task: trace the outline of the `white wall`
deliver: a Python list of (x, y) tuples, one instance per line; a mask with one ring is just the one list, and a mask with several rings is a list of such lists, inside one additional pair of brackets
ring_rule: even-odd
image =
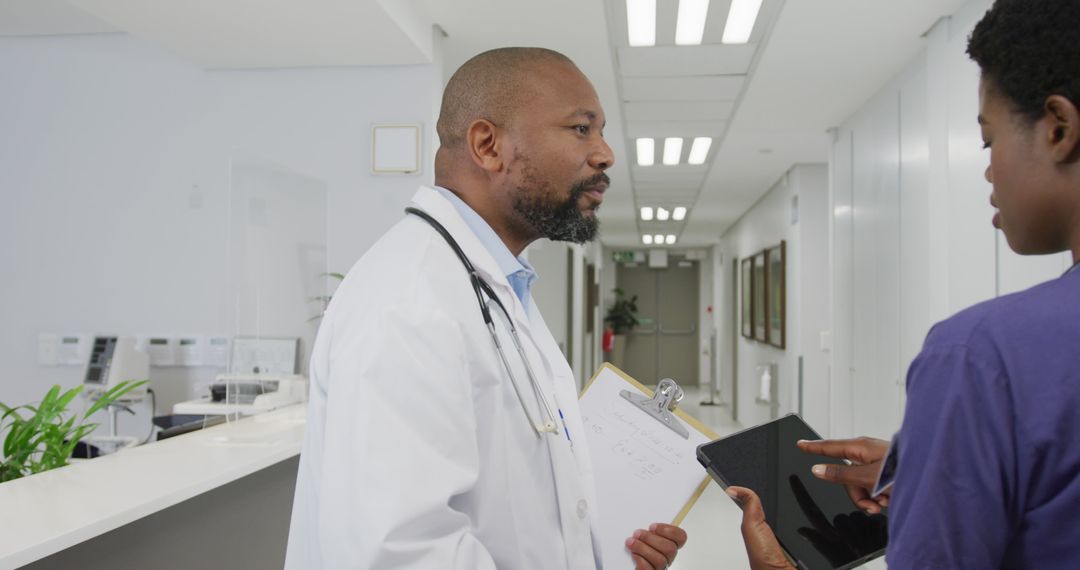
[[(327, 268), (345, 272), (369, 245), (396, 220), (418, 184), (431, 182), (431, 136), (424, 136), (424, 171), (417, 176), (371, 176), (370, 126), (378, 122), (422, 123), (429, 133), (434, 121), (432, 100), (442, 91), (442, 71), (438, 65), (300, 70), (204, 71), (139, 39), (118, 35), (0, 38), (0, 196), (0, 256), (6, 277), (0, 283), (0, 358), (5, 364), (5, 380), (0, 383), (0, 402), (19, 403), (35, 400), (54, 382), (70, 387), (81, 381), (82, 367), (39, 368), (36, 361), (37, 334), (42, 332), (185, 333), (232, 333), (232, 310), (226, 285), (230, 270), (227, 258), (230, 162), (234, 156), (253, 156), (322, 182), (326, 189)], [(211, 378), (215, 369), (156, 368), (151, 372), (155, 390), (170, 397), (157, 403), (159, 412), (190, 392), (195, 383)], [(311, 324), (297, 323), (294, 336), (308, 335)]]
[(1069, 264), (1066, 254), (1023, 258), (1008, 250), (1001, 235), (991, 227), (990, 186), (983, 177), (989, 154), (983, 151), (977, 123), (978, 68), (965, 54), (967, 36), (991, 3), (987, 0), (973, 0), (950, 18), (940, 21), (928, 34), (926, 51), (836, 130), (830, 160), (834, 339), (830, 434), (834, 436), (869, 435), (887, 438), (898, 428), (903, 409), (905, 372), (932, 324), (969, 305), (1058, 276)]
[(570, 278), (569, 249), (567, 244), (543, 239), (535, 242), (527, 248), (528, 260), (538, 274), (538, 278), (534, 285), (532, 295), (553, 337), (566, 354), (570, 348), (569, 339), (570, 330), (569, 317), (570, 291), (568, 286)]
[[(768, 421), (771, 406), (754, 401), (758, 395), (759, 366), (775, 363), (779, 369), (777, 376), (780, 414), (798, 411), (798, 364), (800, 355), (804, 359), (803, 414), (811, 424), (822, 429), (827, 410), (824, 402), (828, 387), (827, 363), (819, 345), (820, 332), (828, 329), (827, 295), (828, 277), (825, 252), (828, 232), (827, 199), (827, 168), (823, 165), (796, 165), (734, 225), (722, 237), (720, 246), (725, 264), (718, 272), (719, 291), (717, 297), (724, 306), (723, 317), (727, 321), (719, 327), (721, 371), (725, 398), (731, 398), (731, 383), (738, 382), (737, 406), (739, 422), (748, 426)], [(731, 265), (777, 244), (786, 240), (786, 335), (785, 350), (741, 337), (736, 329), (735, 354), (731, 351), (732, 319), (737, 319), (740, 311), (732, 305), (732, 287), (738, 287), (732, 276)], [(731, 367), (723, 363), (733, 358), (737, 360), (736, 378), (729, 378)], [(798, 196), (798, 220), (793, 222), (792, 205), (794, 196)]]

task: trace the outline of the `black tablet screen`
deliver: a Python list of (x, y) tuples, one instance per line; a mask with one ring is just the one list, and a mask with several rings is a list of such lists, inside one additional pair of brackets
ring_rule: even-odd
[(886, 514), (868, 515), (856, 508), (841, 485), (822, 481), (811, 475), (811, 466), (822, 463), (839, 463), (838, 460), (806, 454), (797, 448), (796, 442), (801, 439), (821, 439), (799, 416), (791, 415), (698, 447), (698, 459), (723, 486), (733, 485), (750, 488), (760, 495), (767, 521), (791, 556), (809, 570), (847, 568), (883, 554), (887, 539)]

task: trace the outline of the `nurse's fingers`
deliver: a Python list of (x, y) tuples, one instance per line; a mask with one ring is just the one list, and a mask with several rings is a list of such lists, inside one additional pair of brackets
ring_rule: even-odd
[(762, 506), (759, 497), (751, 490), (743, 487), (731, 486), (726, 491), (739, 505), (743, 511), (743, 517), (741, 527), (744, 543), (752, 570), (794, 570), (783, 551), (772, 530), (766, 522)]
[(814, 476), (823, 480), (861, 488), (869, 491), (873, 489), (881, 466), (877, 462), (864, 465), (824, 464), (814, 465), (811, 470)]
[(852, 439), (818, 440), (802, 440), (796, 443), (800, 449), (807, 453), (849, 460), (861, 464), (873, 463), (882, 460), (887, 452), (890, 442), (868, 437), (861, 437)]

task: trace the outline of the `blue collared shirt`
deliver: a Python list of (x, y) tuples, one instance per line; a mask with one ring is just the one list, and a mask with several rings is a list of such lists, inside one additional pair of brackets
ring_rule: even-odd
[(437, 191), (451, 202), (469, 227), (484, 246), (487, 251), (492, 255), (526, 310), (528, 310), (532, 286), (537, 277), (535, 270), (523, 256), (515, 257), (502, 240), (485, 220), (460, 198), (448, 189), (437, 186), (433, 186)]

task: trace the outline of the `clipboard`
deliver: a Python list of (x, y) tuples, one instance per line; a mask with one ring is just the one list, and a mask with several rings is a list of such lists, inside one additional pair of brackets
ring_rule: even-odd
[(709, 475), (702, 470), (696, 456), (697, 446), (719, 438), (718, 434), (676, 407), (683, 392), (672, 379), (661, 380), (656, 393), (609, 363), (604, 363), (583, 390), (579, 403), (597, 489), (598, 543), (604, 565), (611, 568), (632, 567), (633, 561), (624, 544), (634, 531), (656, 522), (680, 523), (709, 484)]

